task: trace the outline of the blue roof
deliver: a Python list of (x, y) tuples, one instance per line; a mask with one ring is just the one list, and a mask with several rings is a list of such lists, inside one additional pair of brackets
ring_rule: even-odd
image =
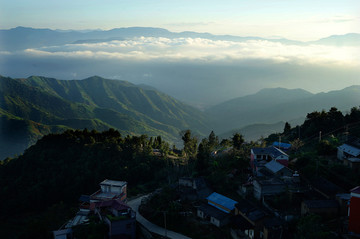
[(273, 142), (273, 146), (278, 147), (279, 147), (279, 144), (281, 148), (287, 149), (291, 148), (291, 144), (285, 143), (280, 143), (276, 141), (277, 142)]
[[(229, 212), (218, 206), (214, 204), (215, 203), (219, 205), (230, 210), (230, 211), (234, 209), (235, 208), (235, 204), (237, 204), (237, 201), (231, 199), (215, 192), (214, 192), (205, 199), (207, 199), (209, 204), (215, 207), (224, 212), (229, 213)], [(213, 201), (214, 203), (212, 203)]]

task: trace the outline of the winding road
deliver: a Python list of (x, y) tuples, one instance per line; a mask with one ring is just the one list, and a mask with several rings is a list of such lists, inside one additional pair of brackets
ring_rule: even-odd
[(139, 212), (139, 207), (143, 198), (147, 197), (149, 195), (147, 195), (128, 201), (127, 203), (136, 213), (136, 220), (140, 223), (150, 231), (157, 234), (164, 236), (166, 235), (168, 238), (177, 239), (192, 239), (181, 234), (169, 230), (165, 230), (165, 228), (160, 227), (152, 223), (143, 217)]

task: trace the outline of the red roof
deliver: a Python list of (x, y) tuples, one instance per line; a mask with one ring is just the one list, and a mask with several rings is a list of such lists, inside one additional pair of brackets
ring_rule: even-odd
[(351, 191), (349, 192), (356, 193), (360, 194), (360, 186), (358, 186), (350, 190)]
[(106, 201), (98, 202), (95, 203), (95, 207), (111, 207), (119, 211), (126, 210), (131, 207), (128, 206), (119, 199), (115, 199), (117, 200), (110, 200)]

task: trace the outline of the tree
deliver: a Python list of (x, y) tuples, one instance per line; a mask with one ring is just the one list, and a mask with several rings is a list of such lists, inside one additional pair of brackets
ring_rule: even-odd
[(217, 136), (215, 135), (214, 131), (211, 131), (211, 132), (208, 137), (208, 144), (211, 151), (215, 149), (219, 144), (219, 140)]
[(239, 150), (244, 142), (244, 139), (242, 135), (238, 133), (235, 133), (232, 138), (232, 143), (234, 148), (238, 150)]
[(296, 239), (310, 239), (333, 238), (333, 237), (330, 232), (326, 232), (321, 224), (321, 217), (317, 215), (311, 214), (301, 218), (297, 224), (297, 230), (295, 236)]
[(188, 157), (193, 157), (196, 155), (197, 149), (197, 141), (198, 141), (196, 137), (192, 137), (191, 132), (190, 130), (185, 130), (187, 131), (182, 131), (181, 134), (184, 145), (184, 150), (187, 158)]
[(296, 153), (304, 144), (299, 138), (296, 139), (290, 142), (291, 146), (291, 148), (295, 150)]
[(285, 134), (286, 135), (290, 133), (291, 129), (291, 125), (287, 122), (286, 121), (284, 128), (283, 134)]

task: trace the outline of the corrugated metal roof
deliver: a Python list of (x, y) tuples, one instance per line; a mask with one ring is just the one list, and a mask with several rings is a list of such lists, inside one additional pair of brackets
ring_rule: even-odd
[(265, 167), (269, 170), (274, 173), (276, 173), (285, 167), (284, 165), (283, 167), (283, 165), (279, 163), (274, 160), (272, 160), (266, 164), (265, 163)]
[(287, 143), (280, 143), (276, 141), (274, 143), (273, 141), (273, 146), (278, 147), (279, 147), (280, 144), (280, 147), (286, 149), (290, 149), (291, 148), (291, 144)]
[(217, 208), (227, 213), (228, 213), (227, 211), (223, 209), (212, 203), (213, 202), (219, 205), (220, 205), (225, 208), (229, 209), (230, 211), (234, 209), (237, 202), (237, 201), (231, 199), (215, 192), (214, 192), (205, 199), (207, 199), (209, 204), (216, 207)]
[(271, 146), (272, 147), (262, 148), (252, 148), (253, 153), (257, 155), (269, 155), (273, 158), (275, 159), (276, 158), (279, 156), (283, 155), (288, 156), (286, 153), (279, 149), (275, 147)]
[(342, 151), (355, 157), (358, 157), (360, 154), (360, 149), (349, 145), (348, 144), (344, 144), (338, 147), (338, 149), (340, 149)]

